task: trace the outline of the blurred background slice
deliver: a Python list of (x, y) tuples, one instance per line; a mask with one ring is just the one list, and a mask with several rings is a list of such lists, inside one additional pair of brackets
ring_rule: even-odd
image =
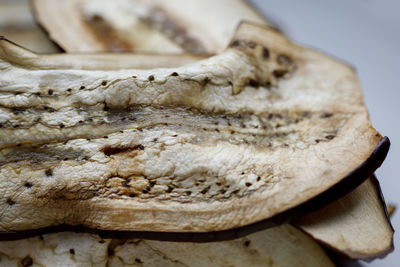
[[(390, 137), (392, 145), (386, 160), (381, 168), (376, 171), (381, 183), (383, 193), (388, 203), (400, 204), (400, 182), (398, 178), (400, 157), (400, 90), (399, 82), (400, 42), (400, 1), (392, 0), (375, 0), (329, 1), (307, 0), (302, 1), (288, 0), (275, 1), (271, 0), (251, 0), (259, 9), (262, 13), (279, 26), (293, 41), (316, 48), (341, 59), (355, 67), (362, 84), (364, 99), (368, 108), (373, 126), (381, 133)], [(377, 267), (400, 266), (399, 236), (395, 233), (395, 251), (382, 260), (376, 260), (370, 263), (361, 262), (362, 266)], [(391, 220), (396, 231), (400, 226), (400, 218), (396, 212)]]
[(5, 37), (10, 40), (29, 49), (39, 53), (55, 53), (60, 51), (56, 45), (48, 39), (47, 34), (35, 22), (35, 20), (31, 11), (29, 1), (25, 0), (0, 0), (0, 35)]

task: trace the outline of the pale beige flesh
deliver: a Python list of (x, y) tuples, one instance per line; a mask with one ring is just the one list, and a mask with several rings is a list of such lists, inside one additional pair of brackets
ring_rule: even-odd
[(201, 244), (195, 243), (186, 243), (151, 241), (138, 239), (134, 240), (118, 240), (102, 239), (96, 235), (63, 233), (45, 235), (24, 240), (1, 242), (0, 247), (1, 264), (5, 266), (27, 266), (22, 263), (32, 262), (36, 266), (74, 266), (79, 267), (92, 266), (101, 267), (111, 266), (115, 267), (124, 266), (200, 266), (278, 266), (282, 267), (301, 266), (308, 267), (335, 266), (322, 249), (316, 244), (314, 240), (288, 224), (262, 231), (233, 241), (215, 242)]
[[(259, 23), (266, 23), (262, 16), (248, 5), (247, 1), (239, 0), (193, 0), (189, 1), (183, 0), (155, 0), (151, 1), (141, 0), (71, 0), (67, 1), (47, 0), (34, 0), (33, 5), (37, 19), (49, 33), (50, 37), (68, 52), (94, 52), (117, 51), (141, 51), (169, 53), (180, 53), (184, 51), (194, 53), (219, 53), (225, 48), (234, 32), (234, 27), (242, 20), (247, 20)], [(206, 14), (206, 19), (201, 14)]]
[(385, 212), (385, 204), (381, 198), (376, 178), (371, 177), (353, 191), (345, 196), (326, 206), (319, 210), (306, 215), (293, 222), (293, 224), (327, 246), (354, 259), (371, 259), (377, 257), (384, 257), (393, 250), (393, 236), (394, 232), (392, 228)]
[(0, 175), (2, 182), (9, 186), (2, 193), (4, 201), (0, 225), (3, 231), (26, 230), (64, 223), (100, 229), (145, 231), (200, 232), (230, 229), (268, 218), (304, 202), (334, 185), (368, 158), (382, 137), (369, 124), (358, 81), (352, 69), (320, 53), (294, 45), (272, 29), (245, 23), (240, 26), (230, 48), (220, 55), (186, 66), (170, 69), (110, 71), (34, 70), (12, 65), (6, 61), (1, 62), (1, 93), (2, 117), (7, 119), (0, 130), (2, 153)]
[(18, 43), (19, 44), (36, 52), (43, 53), (58, 53), (60, 50), (52, 41), (47, 38), (46, 34), (36, 23), (31, 12), (29, 1), (2, 0), (0, 3), (0, 35), (5, 36), (10, 40)]

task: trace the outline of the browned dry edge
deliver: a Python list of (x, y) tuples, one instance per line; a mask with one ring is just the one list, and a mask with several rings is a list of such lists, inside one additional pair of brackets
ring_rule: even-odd
[[(180, 242), (209, 242), (216, 241), (231, 240), (245, 236), (258, 231), (288, 222), (304, 213), (316, 210), (345, 195), (350, 192), (372, 175), (376, 169), (380, 167), (387, 155), (390, 145), (390, 141), (388, 137), (383, 137), (370, 156), (358, 167), (351, 172), (328, 190), (297, 206), (266, 219), (247, 225), (221, 231), (194, 233), (196, 232), (163, 232), (141, 231), (123, 231), (103, 230), (93, 229), (80, 225), (73, 226), (69, 225), (61, 225), (53, 226), (32, 230), (0, 233), (0, 241), (5, 240), (14, 240), (26, 238), (43, 234), (65, 231), (81, 232), (88, 233), (97, 234), (104, 238), (113, 238), (126, 239), (135, 238), (156, 240)], [(388, 216), (386, 207), (384, 204), (386, 217)], [(383, 197), (380, 191), (382, 201)]]

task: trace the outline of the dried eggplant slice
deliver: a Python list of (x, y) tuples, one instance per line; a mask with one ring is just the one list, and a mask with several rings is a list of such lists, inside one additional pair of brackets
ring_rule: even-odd
[[(193, 238), (192, 233), (226, 230), (247, 225), (276, 216), (309, 200), (332, 187), (345, 184), (355, 186), (370, 175), (382, 163), (388, 148), (388, 140), (381, 137), (370, 125), (357, 79), (352, 69), (335, 60), (314, 51), (296, 46), (272, 29), (244, 22), (239, 28), (229, 48), (222, 54), (187, 66), (170, 69), (109, 71), (59, 70), (36, 70), (15, 66), (4, 60), (0, 65), (2, 118), (6, 118), (0, 127), (1, 153), (0, 182), (8, 185), (2, 193), (4, 202), (0, 218), (3, 233), (42, 228), (54, 225), (78, 225), (103, 230), (167, 232), (187, 232), (186, 240)], [(372, 153), (380, 142), (379, 149)]]
[(152, 241), (136, 239), (130, 240), (106, 240), (94, 235), (62, 233), (53, 234), (22, 240), (0, 243), (0, 255), (2, 264), (6, 266), (16, 266), (21, 262), (29, 260), (41, 266), (131, 266), (136, 264), (142, 266), (308, 266), (334, 266), (330, 259), (314, 240), (288, 224), (262, 231), (256, 234), (232, 241), (201, 244)]
[(371, 177), (350, 193), (321, 209), (306, 215), (293, 222), (293, 224), (311, 236), (318, 241), (335, 250), (353, 259), (368, 259), (385, 256), (393, 250), (393, 237), (394, 231), (391, 225), (390, 220), (386, 211), (386, 205), (382, 196), (378, 180), (374, 177)]
[[(389, 222), (385, 216), (384, 209), (385, 205), (379, 194), (379, 185), (374, 182), (376, 178), (370, 178), (349, 194), (328, 206), (303, 217), (292, 224), (314, 237), (318, 237), (317, 240), (353, 258), (368, 258), (384, 255), (391, 251), (393, 232)], [(86, 54), (37, 55), (11, 43), (5, 41), (0, 43), (3, 53), (9, 56), (7, 60), (15, 65), (27, 65), (31, 68), (44, 69), (54, 68), (59, 69), (95, 69), (101, 67), (105, 69), (130, 68), (151, 68), (155, 62), (162, 67), (175, 67), (199, 60), (201, 56), (179, 55), (172, 56), (168, 55), (116, 54), (100, 54), (96, 55)], [(357, 244), (354, 244), (354, 236), (345, 233), (350, 232), (354, 229), (364, 229), (357, 234)], [(353, 220), (354, 216), (359, 219), (360, 210), (367, 214), (362, 220)], [(368, 228), (374, 229), (374, 234), (371, 239), (371, 231), (364, 230)], [(351, 205), (343, 204), (344, 200)], [(341, 240), (340, 244), (336, 240)], [(348, 247), (343, 247), (344, 243)]]
[[(192, 53), (219, 53), (225, 48), (234, 32), (234, 27), (242, 20), (248, 20), (259, 23), (266, 23), (263, 17), (243, 0), (194, 0), (190, 1), (182, 0), (116, 0), (112, 1), (102, 0), (71, 0), (67, 1), (47, 0), (34, 0), (33, 5), (37, 19), (49, 33), (51, 38), (68, 52), (94, 52), (117, 51), (141, 51), (171, 53), (180, 53), (184, 51)], [(202, 18), (199, 14), (207, 14), (207, 19)]]
[(52, 41), (48, 39), (45, 32), (35, 23), (28, 1), (0, 1), (0, 34), (7, 36), (7, 38), (39, 53), (55, 53), (61, 51)]

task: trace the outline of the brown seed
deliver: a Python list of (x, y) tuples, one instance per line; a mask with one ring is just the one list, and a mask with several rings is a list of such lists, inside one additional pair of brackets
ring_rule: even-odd
[(33, 265), (33, 260), (29, 255), (25, 257), (21, 260), (21, 265), (24, 267), (28, 267)]
[(48, 176), (48, 177), (53, 175), (53, 172), (51, 168), (49, 168), (45, 170), (45, 175)]
[(281, 78), (286, 74), (289, 72), (285, 70), (275, 70), (274, 69), (273, 74), (276, 78)]
[(155, 77), (154, 79), (154, 75), (150, 75), (148, 78), (149, 81), (154, 81)]
[(107, 81), (103, 80), (105, 81), (102, 81), (101, 85), (104, 86), (108, 85), (107, 84)]
[(230, 45), (230, 47), (237, 47), (241, 45), (241, 41), (239, 40), (234, 40)]
[(270, 57), (270, 53), (268, 49), (265, 47), (263, 47), (262, 51), (262, 55), (264, 59), (268, 59)]

